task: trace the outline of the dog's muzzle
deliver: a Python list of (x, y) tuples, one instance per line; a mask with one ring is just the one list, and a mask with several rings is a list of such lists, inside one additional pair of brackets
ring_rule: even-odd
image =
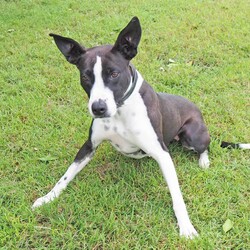
[(107, 106), (106, 102), (100, 99), (97, 101), (93, 102), (92, 106), (91, 107), (93, 113), (95, 117), (100, 117), (98, 118), (104, 117), (106, 116), (107, 110), (108, 109)]

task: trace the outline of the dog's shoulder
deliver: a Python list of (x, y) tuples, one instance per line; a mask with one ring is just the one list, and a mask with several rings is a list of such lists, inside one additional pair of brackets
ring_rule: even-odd
[(140, 88), (139, 92), (142, 98), (147, 110), (147, 114), (150, 120), (152, 126), (154, 130), (163, 149), (167, 150), (167, 149), (163, 141), (162, 124), (162, 116), (160, 110), (160, 104), (159, 99), (157, 94), (151, 86), (144, 80)]
[(148, 106), (152, 106), (152, 104), (157, 104), (158, 102), (158, 97), (156, 93), (152, 87), (153, 86), (151, 86), (144, 80), (139, 90), (139, 92), (143, 100), (145, 105), (148, 107)]

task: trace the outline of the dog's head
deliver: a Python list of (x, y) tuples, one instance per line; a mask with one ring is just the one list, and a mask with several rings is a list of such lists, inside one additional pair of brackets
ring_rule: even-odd
[(69, 62), (77, 66), (80, 72), (81, 84), (89, 98), (89, 102), (88, 107), (91, 115), (95, 118), (110, 117), (116, 114), (118, 107), (122, 105), (125, 97), (130, 90), (131, 86), (133, 83), (133, 69), (129, 64), (130, 60), (137, 54), (137, 49), (141, 36), (141, 29), (139, 19), (135, 16), (120, 33), (114, 45), (99, 46), (87, 49), (72, 39), (53, 34), (50, 34), (54, 39), (57, 46), (67, 60)]

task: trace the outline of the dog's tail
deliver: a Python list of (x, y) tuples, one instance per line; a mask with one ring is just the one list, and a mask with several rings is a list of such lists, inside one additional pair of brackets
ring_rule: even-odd
[(250, 149), (250, 143), (234, 143), (222, 141), (221, 143), (221, 147), (223, 148), (234, 149)]

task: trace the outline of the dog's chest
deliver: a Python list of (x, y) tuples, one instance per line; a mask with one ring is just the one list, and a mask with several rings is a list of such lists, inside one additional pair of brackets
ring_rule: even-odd
[[(137, 99), (137, 103), (128, 103), (124, 108), (118, 110), (116, 115), (112, 117), (108, 118), (98, 118), (94, 120), (92, 127), (92, 142), (97, 143), (105, 140), (109, 141), (114, 146), (116, 150), (130, 157), (137, 158), (141, 158), (147, 155), (143, 152), (138, 144), (138, 140), (145, 135), (142, 134), (146, 131), (150, 134), (150, 130), (146, 129), (145, 126), (151, 126), (149, 119), (147, 115), (146, 107), (141, 99)], [(130, 106), (129, 104), (134, 104)]]
[(126, 121), (120, 119), (118, 113), (118, 117), (95, 119), (92, 127), (93, 131), (93, 138), (94, 142), (100, 140), (100, 141), (105, 140), (109, 141), (114, 147), (118, 151), (130, 157), (136, 158), (140, 158), (146, 155), (144, 154), (136, 144), (136, 138), (139, 132), (135, 132), (133, 124), (137, 122), (133, 119), (129, 119), (127, 117)]

